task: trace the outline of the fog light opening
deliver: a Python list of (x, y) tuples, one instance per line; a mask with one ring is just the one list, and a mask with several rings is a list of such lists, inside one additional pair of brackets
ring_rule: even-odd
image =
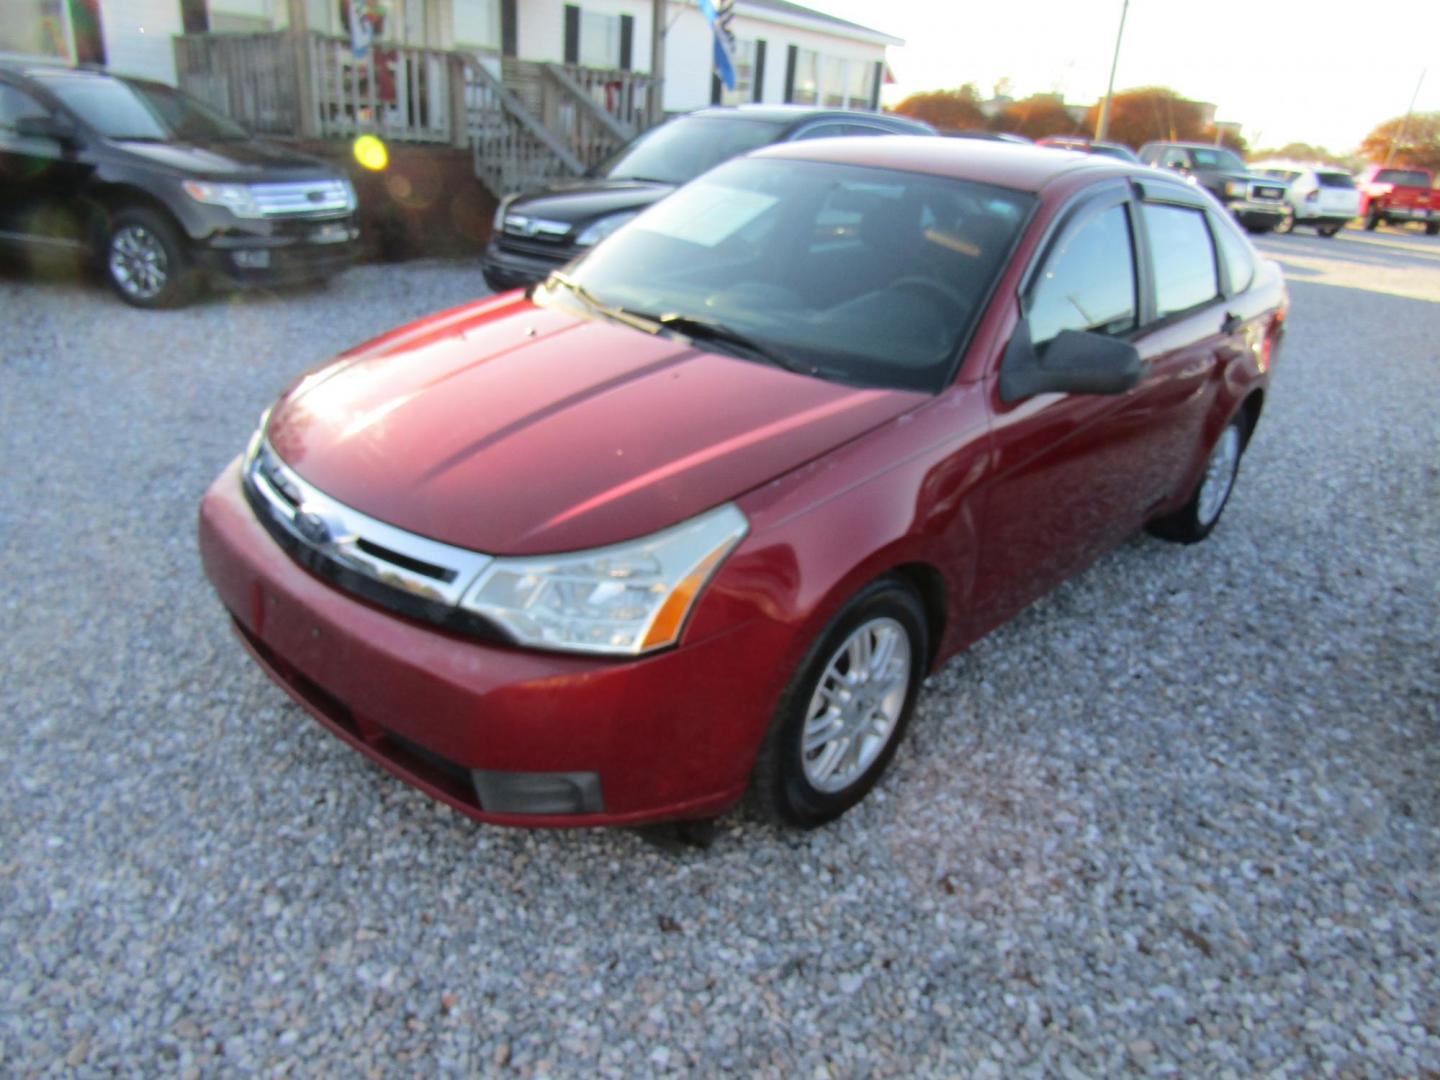
[(267, 250), (242, 250), (233, 251), (232, 257), (236, 267), (244, 269), (261, 269), (268, 268), (271, 263), (271, 253)]
[(483, 811), (493, 813), (564, 815), (601, 813), (604, 809), (599, 774), (592, 772), (551, 773), (525, 773), (482, 770), (472, 770), (473, 783)]

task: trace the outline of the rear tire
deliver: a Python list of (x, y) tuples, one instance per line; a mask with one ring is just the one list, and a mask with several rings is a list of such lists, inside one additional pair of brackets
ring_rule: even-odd
[(1434, 236), (1440, 233), (1440, 222), (1428, 222), (1425, 226), (1426, 235)]
[(192, 275), (188, 259), (177, 229), (164, 214), (144, 207), (130, 207), (115, 213), (111, 218), (103, 245), (103, 269), (108, 280), (121, 299), (134, 306), (147, 309), (172, 307), (184, 303), (192, 295)]
[(782, 697), (752, 776), (751, 801), (761, 815), (778, 824), (814, 828), (838, 817), (866, 796), (890, 763), (912, 715), (929, 658), (927, 623), (921, 602), (909, 588), (893, 578), (882, 578), (865, 587), (840, 610), (810, 649)]
[(1189, 500), (1180, 510), (1149, 522), (1146, 527), (1151, 534), (1168, 541), (1190, 544), (1204, 540), (1216, 526), (1232, 492), (1245, 446), (1248, 423), (1245, 413), (1239, 412), (1231, 419), (1212, 448), (1201, 476)]
[(1342, 230), (1343, 226), (1336, 225), (1317, 226), (1317, 232), (1320, 237), (1333, 238)]

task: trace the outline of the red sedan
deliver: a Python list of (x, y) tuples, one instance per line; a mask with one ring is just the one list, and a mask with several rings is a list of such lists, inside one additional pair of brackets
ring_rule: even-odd
[(531, 294), (509, 293), (399, 329), (304, 376), (267, 413), (248, 450), (220, 475), (201, 506), (200, 542), (207, 572), (247, 648), (268, 673), (335, 734), (400, 777), (480, 820), (523, 825), (619, 824), (715, 816), (747, 793), (777, 819), (809, 827), (837, 817), (872, 788), (897, 749), (925, 675), (1141, 526), (1172, 540), (1200, 541), (1216, 526), (1261, 413), (1289, 301), (1281, 277), (1207, 194), (1157, 171), (1093, 156), (1001, 144), (895, 137), (786, 144), (725, 164), (653, 207)]

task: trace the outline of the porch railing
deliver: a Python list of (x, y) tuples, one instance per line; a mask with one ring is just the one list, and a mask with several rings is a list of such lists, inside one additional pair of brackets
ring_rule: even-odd
[(347, 39), (310, 32), (298, 37), (281, 32), (249, 34), (191, 34), (174, 38), (180, 87), (255, 131), (267, 135), (344, 138), (372, 132), (390, 141), (471, 146), (477, 175), (499, 195), (557, 178), (579, 175), (599, 163), (652, 122), (645, 109), (651, 79), (642, 73), (533, 62), (407, 46), (373, 47), (364, 57), (356, 58)]

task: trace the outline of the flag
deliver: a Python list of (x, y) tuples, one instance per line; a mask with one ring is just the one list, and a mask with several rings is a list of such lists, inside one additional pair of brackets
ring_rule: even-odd
[(715, 70), (727, 90), (734, 90), (736, 86), (736, 75), (734, 53), (734, 37), (730, 27), (734, 12), (734, 0), (699, 0), (700, 9), (711, 26), (714, 38), (713, 61)]

